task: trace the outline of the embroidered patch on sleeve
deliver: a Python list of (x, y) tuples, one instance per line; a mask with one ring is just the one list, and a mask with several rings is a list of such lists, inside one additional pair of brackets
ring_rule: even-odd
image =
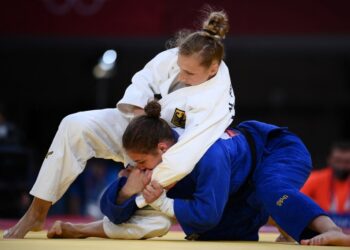
[(177, 108), (176, 108), (173, 116), (171, 121), (172, 123), (173, 124), (178, 127), (185, 128), (186, 118), (186, 116), (185, 111), (181, 110)]

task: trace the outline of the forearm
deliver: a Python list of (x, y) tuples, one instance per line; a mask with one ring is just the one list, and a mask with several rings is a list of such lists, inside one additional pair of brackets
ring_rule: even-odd
[(116, 204), (118, 204), (119, 205), (123, 203), (131, 197), (137, 193), (131, 193), (125, 190), (124, 186), (119, 192), (116, 197)]
[[(120, 203), (116, 203), (121, 192), (122, 187), (124, 183), (118, 179), (107, 188), (103, 194), (100, 201), (100, 208), (103, 214), (107, 216), (112, 222), (118, 224), (126, 221), (133, 215), (137, 208), (135, 201), (135, 195), (130, 196), (128, 194), (124, 196), (124, 201)], [(129, 196), (129, 199), (125, 197)]]

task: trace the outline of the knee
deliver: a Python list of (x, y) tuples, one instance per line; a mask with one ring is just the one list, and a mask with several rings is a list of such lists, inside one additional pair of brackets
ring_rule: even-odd
[(148, 239), (147, 238), (159, 237), (163, 236), (168, 233), (172, 224), (170, 218), (164, 215), (165, 216), (157, 216), (156, 218), (152, 219), (149, 221), (150, 231), (145, 234), (142, 238)]
[(159, 231), (160, 229), (160, 235), (164, 235), (165, 234), (169, 231), (172, 224), (171, 221), (171, 219), (166, 216), (165, 216), (160, 219), (161, 224), (160, 222), (159, 225), (160, 223)]
[(84, 134), (87, 130), (88, 132), (91, 125), (88, 119), (84, 116), (83, 112), (77, 112), (79, 113), (70, 114), (63, 118), (60, 124), (59, 129), (65, 136), (71, 137)]

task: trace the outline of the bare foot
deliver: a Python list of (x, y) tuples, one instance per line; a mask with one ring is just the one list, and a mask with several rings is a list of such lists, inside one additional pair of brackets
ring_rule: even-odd
[(13, 238), (23, 238), (30, 231), (37, 231), (42, 230), (46, 217), (48, 211), (51, 205), (51, 202), (47, 201), (34, 197), (34, 198), (28, 210), (24, 215), (17, 223), (16, 225), (3, 232), (3, 238), (8, 239)]
[(344, 234), (344, 233), (340, 231), (335, 230), (333, 231), (329, 231), (316, 236), (310, 239), (306, 240), (302, 240), (301, 243), (303, 245), (318, 245), (316, 246), (324, 245), (343, 246), (350, 246), (350, 235)]
[(3, 236), (4, 239), (8, 239), (23, 238), (30, 231), (39, 231), (43, 229), (44, 221), (45, 220), (39, 220), (36, 218), (34, 218), (29, 215), (25, 215), (24, 217), (20, 219), (16, 225), (4, 231)]
[(49, 230), (47, 234), (47, 237), (50, 238), (86, 238), (86, 236), (84, 236), (80, 233), (78, 228), (71, 223), (68, 222), (56, 221), (53, 225)]
[(289, 236), (287, 236), (287, 237), (282, 234), (281, 234), (276, 238), (275, 242), (295, 242), (295, 240)]

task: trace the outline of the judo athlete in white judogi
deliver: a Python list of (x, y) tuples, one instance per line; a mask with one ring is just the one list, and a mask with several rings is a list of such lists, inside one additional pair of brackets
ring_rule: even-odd
[[(147, 65), (132, 78), (132, 83), (127, 89), (123, 98), (117, 103), (117, 109), (109, 109), (81, 112), (67, 116), (62, 121), (42, 165), (40, 172), (34, 185), (30, 192), (34, 197), (31, 207), (18, 223), (4, 233), (4, 238), (23, 238), (28, 231), (38, 229), (42, 226), (50, 206), (60, 199), (77, 176), (84, 170), (87, 160), (93, 157), (108, 159), (125, 163), (129, 162), (122, 147), (121, 138), (126, 127), (137, 111), (141, 111), (146, 104), (155, 97), (159, 99), (162, 106), (162, 117), (173, 127), (183, 127), (185, 131), (176, 144), (163, 155), (162, 161), (154, 172), (152, 178), (165, 187), (179, 180), (192, 171), (195, 165), (205, 152), (220, 136), (232, 121), (234, 114), (234, 97), (227, 65), (222, 61), (224, 53), (223, 46), (221, 42), (228, 30), (227, 18), (224, 12), (212, 12), (203, 23), (203, 30), (194, 32), (185, 37), (178, 43), (178, 47), (164, 51), (151, 60)], [(141, 195), (137, 200), (138, 207), (147, 205)]]

